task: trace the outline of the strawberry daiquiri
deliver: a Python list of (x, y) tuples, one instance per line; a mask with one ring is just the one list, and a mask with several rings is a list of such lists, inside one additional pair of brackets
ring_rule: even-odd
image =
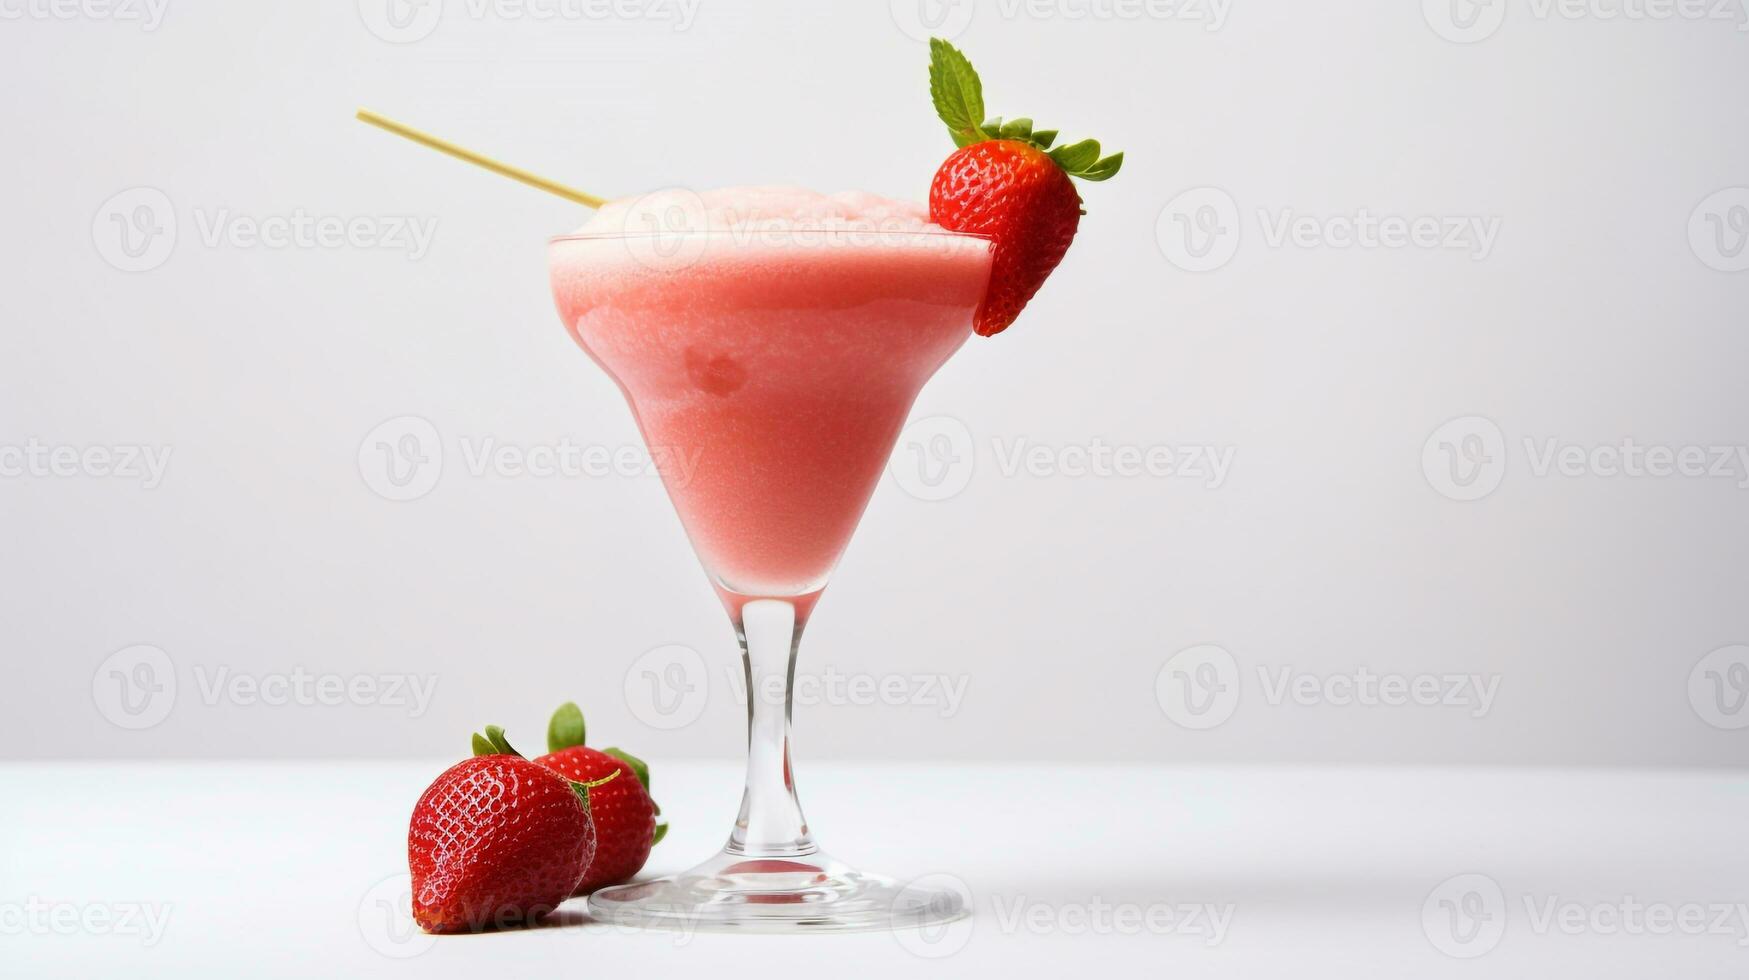
[[(981, 81), (964, 55), (942, 40), (930, 44), (929, 95), (956, 148), (934, 172), (925, 207), (857, 192), (832, 195), (781, 187), (664, 191), (612, 202), (501, 163), (364, 110), (360, 120), (598, 210), (582, 228), (549, 243), (549, 277), (558, 312), (571, 336), (618, 384), (655, 461), (682, 525), (732, 620), (744, 659), (749, 720), (747, 772), (740, 812), (720, 853), (673, 877), (613, 885), (636, 873), (663, 832), (641, 760), (582, 747), (582, 715), (569, 705), (555, 717), (550, 754), (532, 763), (516, 757), (495, 728), (475, 745), (482, 756), (447, 771), (419, 803), (408, 842), (420, 924), (435, 932), (523, 921), (584, 890), (595, 919), (633, 926), (811, 932), (906, 927), (949, 921), (967, 914), (966, 897), (952, 890), (862, 873), (822, 851), (801, 812), (790, 762), (790, 712), (796, 653), (802, 631), (851, 539), (922, 386), (974, 334), (989, 338), (1008, 329), (1066, 255), (1086, 210), (1073, 179), (1103, 181), (1118, 173), (1123, 154), (1103, 155), (1097, 141), (1064, 142), (1026, 118), (986, 118)], [(502, 791), (536, 823), (522, 824), (486, 798)], [(698, 691), (649, 691), (655, 712)], [(601, 811), (590, 815), (591, 787)], [(674, 678), (644, 678), (650, 688)]]
[[(742, 638), (751, 699), (748, 778), (740, 815), (721, 854), (677, 878), (606, 888), (589, 898), (594, 917), (634, 925), (771, 929), (857, 929), (924, 921), (959, 912), (932, 892), (909, 895), (888, 880), (859, 873), (821, 852), (803, 819), (790, 774), (788, 705), (757, 694), (786, 684), (799, 633), (856, 527), (924, 382), (968, 339), (991, 275), (992, 242), (932, 226), (918, 208), (859, 195), (829, 197), (801, 190), (766, 188), (704, 193), (670, 192), (604, 208), (581, 232), (552, 241), (550, 271), (558, 310), (575, 339), (618, 383), (656, 460), (680, 520)], [(646, 218), (660, 230), (640, 234)]]
[[(981, 83), (962, 54), (940, 41), (932, 43), (931, 96), (958, 149), (938, 168), (926, 208), (863, 194), (825, 195), (790, 187), (665, 192), (606, 205), (578, 232), (551, 242), (548, 268), (564, 326), (621, 387), (693, 546), (731, 616), (742, 644), (750, 696), (748, 768), (740, 814), (721, 853), (675, 878), (605, 888), (589, 898), (597, 919), (647, 926), (823, 931), (919, 925), (965, 915), (965, 899), (950, 890), (902, 884), (857, 871), (820, 850), (802, 814), (791, 773), (789, 692), (800, 633), (855, 530), (920, 389), (974, 332), (988, 337), (1007, 329), (1064, 256), (1078, 228), (1082, 202), (1070, 177), (1105, 180), (1122, 164), (1091, 140), (1062, 145), (1027, 119), (984, 119)], [(758, 694), (774, 687), (786, 693), (779, 704)]]

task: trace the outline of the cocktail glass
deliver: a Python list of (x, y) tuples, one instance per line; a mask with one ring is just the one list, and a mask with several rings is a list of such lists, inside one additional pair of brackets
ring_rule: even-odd
[[(774, 228), (692, 232), (576, 234), (553, 239), (548, 251), (555, 300), (568, 331), (620, 386), (654, 457), (687, 459), (688, 466), (663, 468), (664, 486), (730, 617), (742, 650), (749, 704), (747, 775), (739, 815), (721, 853), (679, 876), (600, 890), (588, 902), (597, 919), (642, 926), (820, 931), (899, 927), (951, 920), (966, 913), (961, 896), (860, 872), (822, 852), (799, 808), (790, 759), (791, 688), (800, 636), (835, 564), (850, 540), (922, 385), (966, 340), (990, 275), (990, 244), (982, 238), (939, 231)], [(781, 678), (782, 703), (759, 696), (768, 678)]]

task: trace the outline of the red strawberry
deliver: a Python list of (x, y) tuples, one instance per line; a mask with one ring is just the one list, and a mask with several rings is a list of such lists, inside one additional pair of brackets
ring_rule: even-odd
[(959, 149), (948, 158), (933, 178), (929, 199), (931, 221), (949, 230), (990, 237), (994, 244), (991, 282), (973, 323), (977, 334), (988, 337), (1007, 329), (1062, 259), (1077, 231), (1082, 202), (1069, 177), (1101, 182), (1119, 172), (1123, 153), (1102, 157), (1095, 139), (1053, 148), (1056, 130), (1034, 130), (1030, 118), (984, 120), (981, 82), (966, 57), (944, 40), (931, 39), (931, 98)]
[(588, 808), (588, 787), (571, 783), (547, 768), (519, 757), (504, 739), (501, 728), (487, 727), (487, 738), (475, 735), (476, 756), (450, 767), (429, 786), (414, 808), (407, 837), (414, 920), (429, 933), (450, 933), (498, 928), (530, 921), (551, 912), (573, 892), (596, 852), (596, 834)]
[(929, 197), (931, 219), (945, 229), (987, 236), (995, 242), (990, 284), (974, 320), (974, 331), (984, 337), (1006, 330), (1062, 259), (1077, 232), (1081, 201), (1066, 172), (1044, 152), (1027, 143), (1006, 139), (978, 142), (958, 150), (947, 159), (934, 178)]
[(616, 774), (620, 777), (590, 791), (590, 809), (595, 824), (597, 845), (593, 862), (576, 889), (577, 895), (629, 880), (645, 865), (653, 845), (665, 835), (668, 824), (655, 822), (659, 810), (648, 792), (649, 776), (647, 764), (615, 747), (602, 751), (584, 747), (585, 729), (582, 711), (573, 703), (566, 703), (556, 711), (548, 728), (549, 753), (534, 760), (569, 779), (589, 784)]

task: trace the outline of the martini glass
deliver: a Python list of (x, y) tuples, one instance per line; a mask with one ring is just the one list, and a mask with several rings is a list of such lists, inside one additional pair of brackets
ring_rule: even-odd
[[(749, 701), (747, 772), (740, 812), (721, 852), (680, 876), (599, 890), (588, 901), (595, 918), (640, 926), (805, 931), (887, 928), (951, 920), (967, 913), (959, 896), (860, 872), (822, 851), (801, 811), (790, 762), (791, 688), (800, 637), (876, 486), (917, 395), (936, 370), (966, 341), (990, 274), (990, 243), (982, 238), (939, 231), (784, 228), (668, 233), (587, 233), (556, 238), (549, 245), (550, 274), (558, 311), (575, 340), (620, 386), (654, 458), (686, 458), (687, 467), (660, 467), (670, 499), (732, 622), (743, 656)], [(782, 703), (757, 694), (781, 677)]]

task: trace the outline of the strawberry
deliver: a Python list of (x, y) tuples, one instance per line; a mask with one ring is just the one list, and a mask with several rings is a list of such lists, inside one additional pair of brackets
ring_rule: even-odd
[(981, 81), (965, 56), (945, 40), (931, 39), (930, 89), (935, 108), (958, 146), (933, 177), (929, 198), (930, 220), (948, 230), (985, 236), (993, 242), (991, 282), (974, 320), (975, 333), (988, 337), (1008, 328), (1063, 258), (1077, 230), (1083, 204), (1070, 177), (1101, 182), (1116, 174), (1122, 165), (1123, 153), (1102, 157), (1099, 142), (1090, 139), (1053, 148), (1056, 130), (1035, 130), (1029, 118), (985, 120)]
[(427, 789), (414, 807), (407, 839), (414, 920), (429, 933), (450, 933), (498, 928), (539, 919), (572, 895), (596, 851), (596, 834), (589, 810), (589, 785), (566, 780), (548, 768), (520, 757), (504, 738), (501, 729), (489, 725), (485, 737), (474, 735), (475, 756), (447, 769)]
[(596, 831), (596, 856), (574, 892), (581, 894), (631, 879), (643, 867), (654, 844), (666, 834), (669, 825), (655, 821), (660, 811), (649, 794), (649, 769), (643, 761), (614, 747), (601, 751), (584, 746), (585, 726), (582, 712), (575, 703), (565, 703), (555, 713), (548, 727), (549, 753), (534, 760), (571, 780), (586, 783), (621, 777), (590, 792), (590, 805)]

